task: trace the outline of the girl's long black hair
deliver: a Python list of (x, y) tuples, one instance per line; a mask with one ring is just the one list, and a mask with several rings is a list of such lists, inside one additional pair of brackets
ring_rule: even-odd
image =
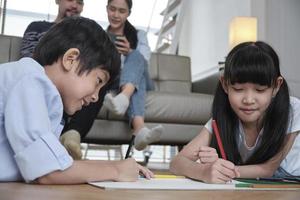
[[(138, 41), (137, 32), (138, 32), (134, 26), (127, 20), (126, 20), (124, 28), (124, 34), (130, 44), (131, 49), (136, 49), (137, 47)], [(125, 0), (128, 6), (129, 12), (130, 14), (132, 7), (132, 0)], [(107, 4), (109, 4), (109, 3), (114, 0), (108, 0)], [(109, 26), (107, 30), (109, 30), (110, 26)]]
[[(239, 122), (238, 117), (232, 109), (229, 102), (228, 97), (222, 87), (221, 83), (219, 81), (216, 91), (212, 109), (212, 117), (216, 120), (220, 130), (220, 134), (226, 154), (229, 160), (236, 164), (255, 164), (262, 163), (268, 160), (278, 153), (282, 149), (287, 129), (290, 104), (288, 87), (286, 82), (283, 78), (283, 82), (276, 96), (271, 101), (263, 118), (263, 132), (260, 145), (254, 153), (244, 163), (242, 160), (237, 148), (236, 136), (238, 129)], [(247, 42), (237, 45), (228, 55), (226, 59), (224, 73), (224, 80), (226, 84), (245, 83), (252, 83), (262, 85), (266, 85), (270, 87), (275, 87), (277, 78), (281, 75), (279, 65), (279, 59), (275, 51), (266, 43), (260, 41), (256, 42)], [(218, 150), (220, 156), (220, 152), (216, 140), (214, 133), (210, 145)]]

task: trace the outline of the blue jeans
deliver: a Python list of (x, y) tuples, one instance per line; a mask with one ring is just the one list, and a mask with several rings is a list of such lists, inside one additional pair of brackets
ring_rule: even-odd
[(128, 83), (132, 83), (135, 87), (135, 91), (131, 97), (127, 113), (131, 125), (132, 119), (136, 116), (144, 116), (145, 112), (145, 98), (147, 90), (153, 90), (154, 88), (152, 80), (150, 78), (148, 70), (148, 63), (140, 53), (139, 51), (133, 50), (125, 59), (123, 67), (121, 71), (120, 80), (120, 87)]

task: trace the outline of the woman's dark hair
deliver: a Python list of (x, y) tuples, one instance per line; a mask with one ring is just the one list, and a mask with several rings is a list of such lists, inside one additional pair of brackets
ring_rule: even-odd
[(80, 62), (80, 67), (78, 71), (79, 75), (86, 71), (89, 73), (93, 69), (98, 67), (109, 72), (110, 76), (109, 83), (114, 80), (119, 75), (120, 69), (120, 57), (116, 49), (106, 33), (101, 26), (94, 21), (93, 20), (81, 17), (70, 17), (65, 19), (61, 22), (53, 26), (42, 38), (36, 47), (34, 51), (33, 57), (37, 62), (43, 66), (52, 64), (65, 54), (65, 52), (71, 48), (77, 48), (80, 52), (79, 58)]
[[(278, 153), (282, 149), (287, 129), (290, 104), (288, 87), (286, 82), (283, 78), (283, 82), (276, 96), (274, 97), (269, 105), (263, 118), (263, 132), (260, 145), (254, 153), (247, 160), (243, 162), (237, 148), (238, 150), (236, 139), (238, 132), (239, 121), (238, 117), (232, 109), (229, 102), (228, 97), (222, 87), (221, 83), (219, 81), (216, 91), (212, 109), (212, 113), (213, 119), (215, 119), (220, 129), (220, 134), (223, 142), (224, 148), (229, 160), (236, 164), (255, 164), (262, 163), (268, 160)], [(281, 75), (279, 65), (279, 59), (275, 51), (266, 43), (260, 41), (256, 42), (247, 42), (237, 45), (228, 55), (225, 62), (224, 77), (224, 82), (227, 84), (244, 83), (252, 83), (262, 85), (266, 85), (270, 87), (275, 87), (277, 78)], [(211, 145), (220, 153), (214, 134), (213, 135)]]
[[(124, 34), (130, 44), (131, 49), (136, 49), (137, 47), (138, 40), (137, 35), (137, 31), (135, 27), (127, 20), (126, 20), (124, 28)], [(132, 5), (132, 0), (125, 0), (126, 3), (128, 7), (129, 13), (131, 13)], [(108, 5), (114, 0), (108, 0), (107, 5)], [(108, 27), (108, 31), (109, 29), (111, 27)]]

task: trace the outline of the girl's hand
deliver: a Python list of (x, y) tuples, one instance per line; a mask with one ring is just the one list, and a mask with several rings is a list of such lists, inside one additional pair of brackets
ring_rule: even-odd
[(130, 47), (130, 44), (125, 36), (117, 36), (115, 43), (117, 49), (119, 53), (125, 55), (125, 56), (129, 54), (132, 50)]
[(218, 160), (218, 155), (216, 149), (211, 147), (205, 146), (201, 146), (199, 150), (200, 151), (195, 152), (195, 156), (199, 159), (201, 163), (205, 164), (206, 163), (212, 163)]
[(202, 180), (207, 183), (217, 183), (222, 184), (220, 183), (225, 183), (232, 180), (234, 178), (235, 178), (239, 177), (239, 173), (233, 163), (229, 161), (221, 159), (219, 159), (212, 163), (210, 163), (204, 164), (204, 168), (203, 175), (204, 175)]

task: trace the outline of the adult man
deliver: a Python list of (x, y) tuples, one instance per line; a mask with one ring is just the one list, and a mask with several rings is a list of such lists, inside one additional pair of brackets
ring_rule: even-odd
[(58, 14), (54, 22), (40, 21), (36, 21), (31, 23), (27, 28), (24, 33), (23, 40), (22, 38), (21, 53), (20, 51), (21, 57), (31, 57), (34, 49), (41, 37), (55, 24), (61, 21), (66, 17), (74, 16), (78, 16), (81, 14), (84, 5), (83, 0), (55, 0), (55, 1), (58, 6)]
[[(32, 57), (35, 48), (39, 41), (46, 32), (54, 25), (62, 21), (65, 17), (79, 16), (83, 10), (84, 3), (83, 0), (54, 0), (58, 6), (58, 13), (56, 18), (54, 22), (42, 21), (35, 21), (29, 24), (24, 33), (21, 46), (21, 51), (20, 53), (21, 57)], [(87, 134), (92, 124), (93, 120), (97, 113), (101, 109), (103, 96), (106, 93), (104, 89), (102, 96), (99, 96), (99, 101), (87, 107), (84, 107), (81, 111), (76, 113), (76, 116), (69, 120), (67, 115), (64, 113), (65, 122), (70, 121), (72, 125), (66, 124), (63, 131), (64, 134), (61, 137), (61, 141), (71, 156), (75, 159), (80, 159), (82, 155), (80, 147), (80, 133)], [(91, 123), (86, 123), (85, 119), (89, 119), (87, 121)], [(102, 91), (98, 94), (100, 95)], [(80, 129), (76, 127), (82, 128)]]

